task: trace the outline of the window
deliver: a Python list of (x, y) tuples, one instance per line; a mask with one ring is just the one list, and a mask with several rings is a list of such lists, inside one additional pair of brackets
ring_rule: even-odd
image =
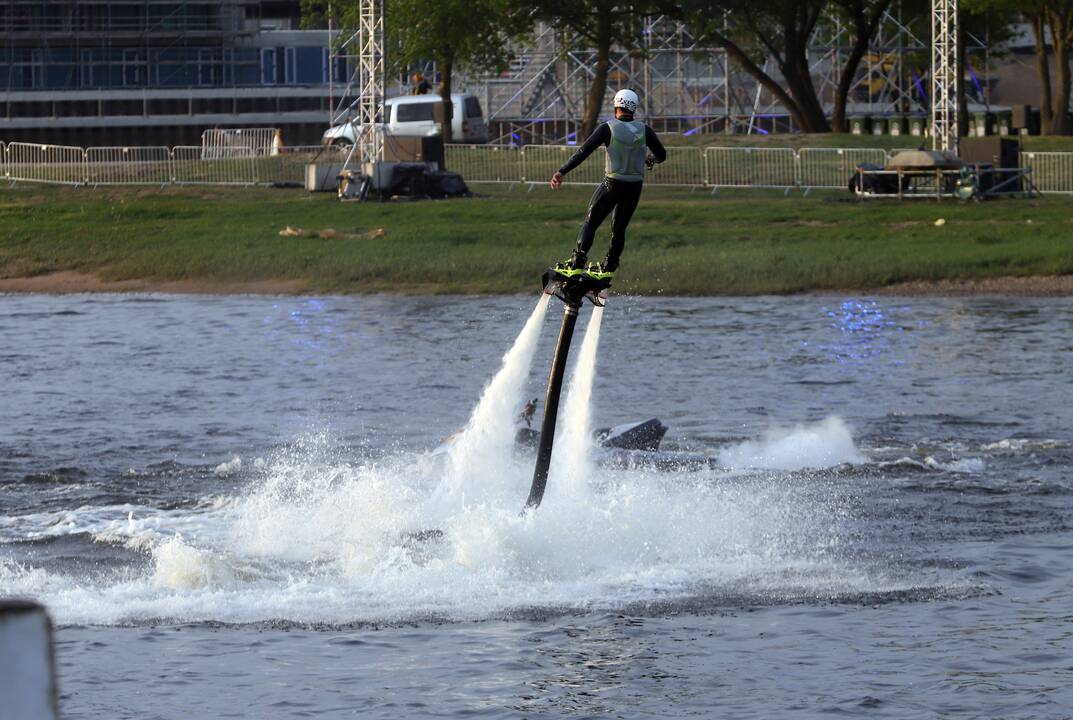
[(201, 48), (197, 52), (198, 84), (204, 86), (216, 86), (221, 84), (221, 67), (216, 50)]
[(80, 83), (82, 88), (92, 88), (96, 86), (94, 80), (94, 68), (93, 64), (94, 56), (93, 51), (89, 50), (82, 50), (80, 60)]
[(145, 85), (145, 60), (141, 55), (141, 51), (136, 49), (124, 49), (123, 54), (123, 75), (122, 84), (125, 86), (132, 86), (136, 87)]
[(276, 84), (276, 48), (262, 48), (261, 53), (261, 82), (265, 85), (272, 85)]
[(294, 47), (287, 47), (284, 52), (285, 64), (284, 84), (292, 85), (296, 83), (296, 53)]
[(466, 118), (479, 118), (483, 115), (481, 106), (479, 100), (475, 97), (465, 97), (464, 116)]
[(329, 48), (322, 48), (322, 83), (327, 84), (329, 83), (330, 73), (330, 53)]
[(405, 103), (397, 105), (396, 118), (396, 122), (409, 122), (432, 121), (434, 118), (434, 110), (437, 102), (423, 102), (421, 103)]

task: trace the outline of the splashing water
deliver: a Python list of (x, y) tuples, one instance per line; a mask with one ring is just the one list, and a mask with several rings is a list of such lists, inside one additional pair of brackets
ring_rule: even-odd
[(513, 420), (521, 399), (529, 373), (550, 295), (543, 294), (509, 351), (504, 355), (501, 369), (486, 387), (466, 426), (452, 442), (448, 455), (447, 480), (441, 489), (456, 502), (464, 502), (467, 491), (474, 500), (478, 490), (482, 496), (500, 485), (502, 468), (511, 464), (514, 436)]
[[(246, 622), (273, 621), (339, 623), (437, 618), (472, 619), (556, 609), (613, 610), (635, 603), (699, 602), (716, 606), (727, 598), (794, 598), (897, 589), (910, 583), (857, 565), (843, 548), (843, 525), (852, 502), (844, 487), (822, 476), (794, 484), (773, 473), (727, 475), (715, 470), (663, 473), (633, 468), (596, 468), (591, 451), (591, 403), (603, 311), (594, 308), (573, 371), (547, 501), (538, 512), (519, 514), (532, 473), (532, 457), (514, 459), (512, 422), (528, 378), (549, 297), (544, 294), (485, 390), (465, 427), (444, 456), (402, 453), (356, 464), (331, 437), (312, 436), (285, 448), (266, 464), (253, 464), (254, 485), (233, 496), (204, 498), (194, 507), (167, 509), (129, 506), (69, 511), (60, 526), (47, 512), (23, 520), (41, 525), (41, 532), (78, 534), (141, 559), (118, 573), (65, 574), (0, 562), (0, 588), (44, 599), (61, 623), (138, 623), (158, 620)], [(725, 450), (721, 457), (730, 467), (795, 469), (824, 467), (863, 460), (842, 420), (832, 418), (819, 424), (778, 431)]]
[(720, 462), (727, 467), (739, 469), (757, 469), (790, 470), (802, 468), (823, 468), (845, 463), (858, 464), (865, 462), (865, 458), (856, 449), (850, 430), (841, 418), (830, 417), (819, 423), (808, 426), (798, 425), (791, 429), (781, 428), (770, 428), (759, 441), (749, 441), (727, 449), (720, 453)]
[[(268, 462), (249, 491), (184, 510), (132, 509), (133, 521), (89, 518), (75, 528), (102, 543), (148, 556), (149, 566), (119, 574), (68, 575), (0, 564), (0, 587), (44, 600), (62, 623), (125, 623), (155, 620), (255, 622), (279, 619), (294, 622), (396, 621), (429, 617), (471, 619), (511, 615), (541, 608), (616, 609), (635, 603), (676, 601), (713, 604), (741, 596), (782, 599), (898, 589), (914, 580), (889, 577), (854, 561), (844, 545), (844, 523), (852, 503), (843, 486), (822, 477), (789, 483), (777, 473), (727, 476), (720, 471), (665, 473), (597, 468), (582, 492), (560, 488), (537, 513), (518, 514), (531, 474), (531, 460), (496, 468), (478, 458), (473, 472), (513, 489), (444, 509), (435, 490), (446, 481), (444, 457), (406, 454), (355, 464), (327, 437), (313, 437), (284, 450)], [(819, 442), (834, 443), (827, 460), (835, 464), (859, 456), (830, 421), (737, 447), (757, 465), (790, 465), (784, 447)], [(442, 530), (438, 538), (422, 538), (421, 530)]]
[(588, 480), (594, 473), (595, 469), (591, 455), (592, 447), (591, 409), (592, 403), (592, 391), (595, 377), (597, 352), (604, 308), (596, 306), (590, 318), (570, 382), (565, 409), (565, 421), (556, 439), (550, 475), (549, 490), (553, 493), (562, 492), (572, 496), (584, 492)]

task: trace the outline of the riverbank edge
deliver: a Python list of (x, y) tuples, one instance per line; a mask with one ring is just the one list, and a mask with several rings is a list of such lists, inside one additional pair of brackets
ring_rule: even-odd
[[(406, 294), (449, 294), (472, 295), (482, 294), (448, 284), (431, 284), (393, 290), (379, 286), (371, 293), (358, 290), (341, 293), (319, 293), (307, 279), (265, 279), (238, 282), (197, 279), (175, 281), (146, 279), (106, 280), (94, 274), (75, 271), (59, 271), (32, 276), (0, 278), (0, 293), (13, 294), (148, 293), (159, 294), (238, 295)], [(1009, 276), (968, 280), (913, 281), (882, 286), (845, 289), (818, 288), (783, 294), (788, 295), (806, 294), (843, 296), (862, 295), (893, 296), (964, 296), (989, 295), (1031, 297), (1054, 297), (1073, 296), (1073, 275), (1049, 275), (1045, 276)], [(660, 296), (674, 296), (674, 293), (660, 293)], [(706, 296), (715, 297), (724, 296), (716, 293)]]

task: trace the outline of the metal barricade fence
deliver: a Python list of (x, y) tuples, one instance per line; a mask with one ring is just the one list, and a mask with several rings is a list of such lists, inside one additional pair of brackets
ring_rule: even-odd
[(1022, 152), (1022, 166), (1031, 168), (1030, 182), (1042, 193), (1073, 193), (1073, 153), (1067, 152)]
[(645, 174), (645, 184), (659, 186), (702, 187), (707, 185), (707, 179), (705, 173), (704, 149), (691, 147), (668, 147), (666, 161), (659, 164)]
[[(577, 146), (551, 146), (529, 145), (524, 148), (523, 153), (524, 172), (523, 179), (530, 183), (541, 183), (549, 181), (554, 174), (577, 150)], [(565, 184), (596, 184), (602, 181), (604, 177), (603, 157), (591, 159), (571, 171), (565, 178)]]
[[(216, 149), (200, 146), (156, 147), (77, 147), (0, 141), (0, 176), (14, 182), (107, 185), (217, 184), (221, 185), (304, 184), (307, 163), (341, 163), (346, 158), (340, 149), (319, 145), (281, 148), (277, 154), (258, 154), (251, 149), (231, 148), (224, 157)], [(860, 163), (885, 164), (890, 155), (881, 149), (857, 148), (801, 148), (709, 147), (670, 147), (667, 160), (646, 176), (651, 185), (686, 187), (844, 188)], [(545, 183), (576, 150), (576, 146), (446, 145), (445, 165), (472, 183)], [(1023, 166), (1032, 169), (1031, 180), (1040, 192), (1073, 194), (1073, 152), (1023, 152)], [(566, 183), (594, 185), (603, 179), (604, 164), (598, 155), (569, 173)]]
[(723, 187), (792, 188), (798, 184), (796, 154), (794, 150), (789, 148), (745, 148), (707, 147), (704, 152), (705, 164), (705, 176), (710, 186)]
[(481, 183), (512, 183), (521, 182), (525, 174), (523, 164), (523, 151), (516, 146), (500, 145), (456, 145), (450, 144), (445, 146), (445, 154), (444, 163), (447, 170), (460, 173), (465, 181)]
[(219, 158), (215, 157), (216, 153), (210, 151), (210, 157), (205, 157), (202, 146), (175, 146), (172, 151), (172, 183), (181, 184), (256, 185), (256, 173), (255, 156), (251, 153)]
[(279, 133), (278, 128), (245, 128), (223, 129), (205, 129), (202, 134), (202, 147), (206, 158), (218, 159), (234, 156), (244, 157), (251, 153), (255, 155), (268, 155), (275, 154), (276, 148), (276, 139)]
[(78, 147), (36, 144), (12, 142), (6, 148), (8, 178), (12, 180), (49, 183), (77, 185), (84, 183), (85, 177), (84, 166), (85, 154), (82, 148)]
[(313, 163), (342, 163), (346, 157), (346, 151), (337, 146), (316, 145), (292, 146), (280, 148), (277, 154), (255, 156), (253, 162), (255, 166), (254, 175), (257, 185), (283, 185), (292, 186), (305, 184), (306, 165)]
[(858, 164), (869, 163), (884, 166), (887, 159), (887, 153), (881, 149), (858, 148), (852, 149), (824, 148), (803, 148), (798, 151), (799, 185), (805, 188), (847, 188), (850, 181), (856, 172)]
[(165, 185), (171, 183), (171, 153), (168, 147), (91, 147), (86, 150), (85, 183), (92, 185)]

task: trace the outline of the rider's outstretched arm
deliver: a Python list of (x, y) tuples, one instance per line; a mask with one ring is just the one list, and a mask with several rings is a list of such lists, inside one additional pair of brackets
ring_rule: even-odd
[(611, 132), (610, 127), (606, 122), (601, 124), (577, 150), (563, 166), (557, 171), (561, 174), (564, 175), (579, 165), (598, 148), (609, 144), (611, 139)]

